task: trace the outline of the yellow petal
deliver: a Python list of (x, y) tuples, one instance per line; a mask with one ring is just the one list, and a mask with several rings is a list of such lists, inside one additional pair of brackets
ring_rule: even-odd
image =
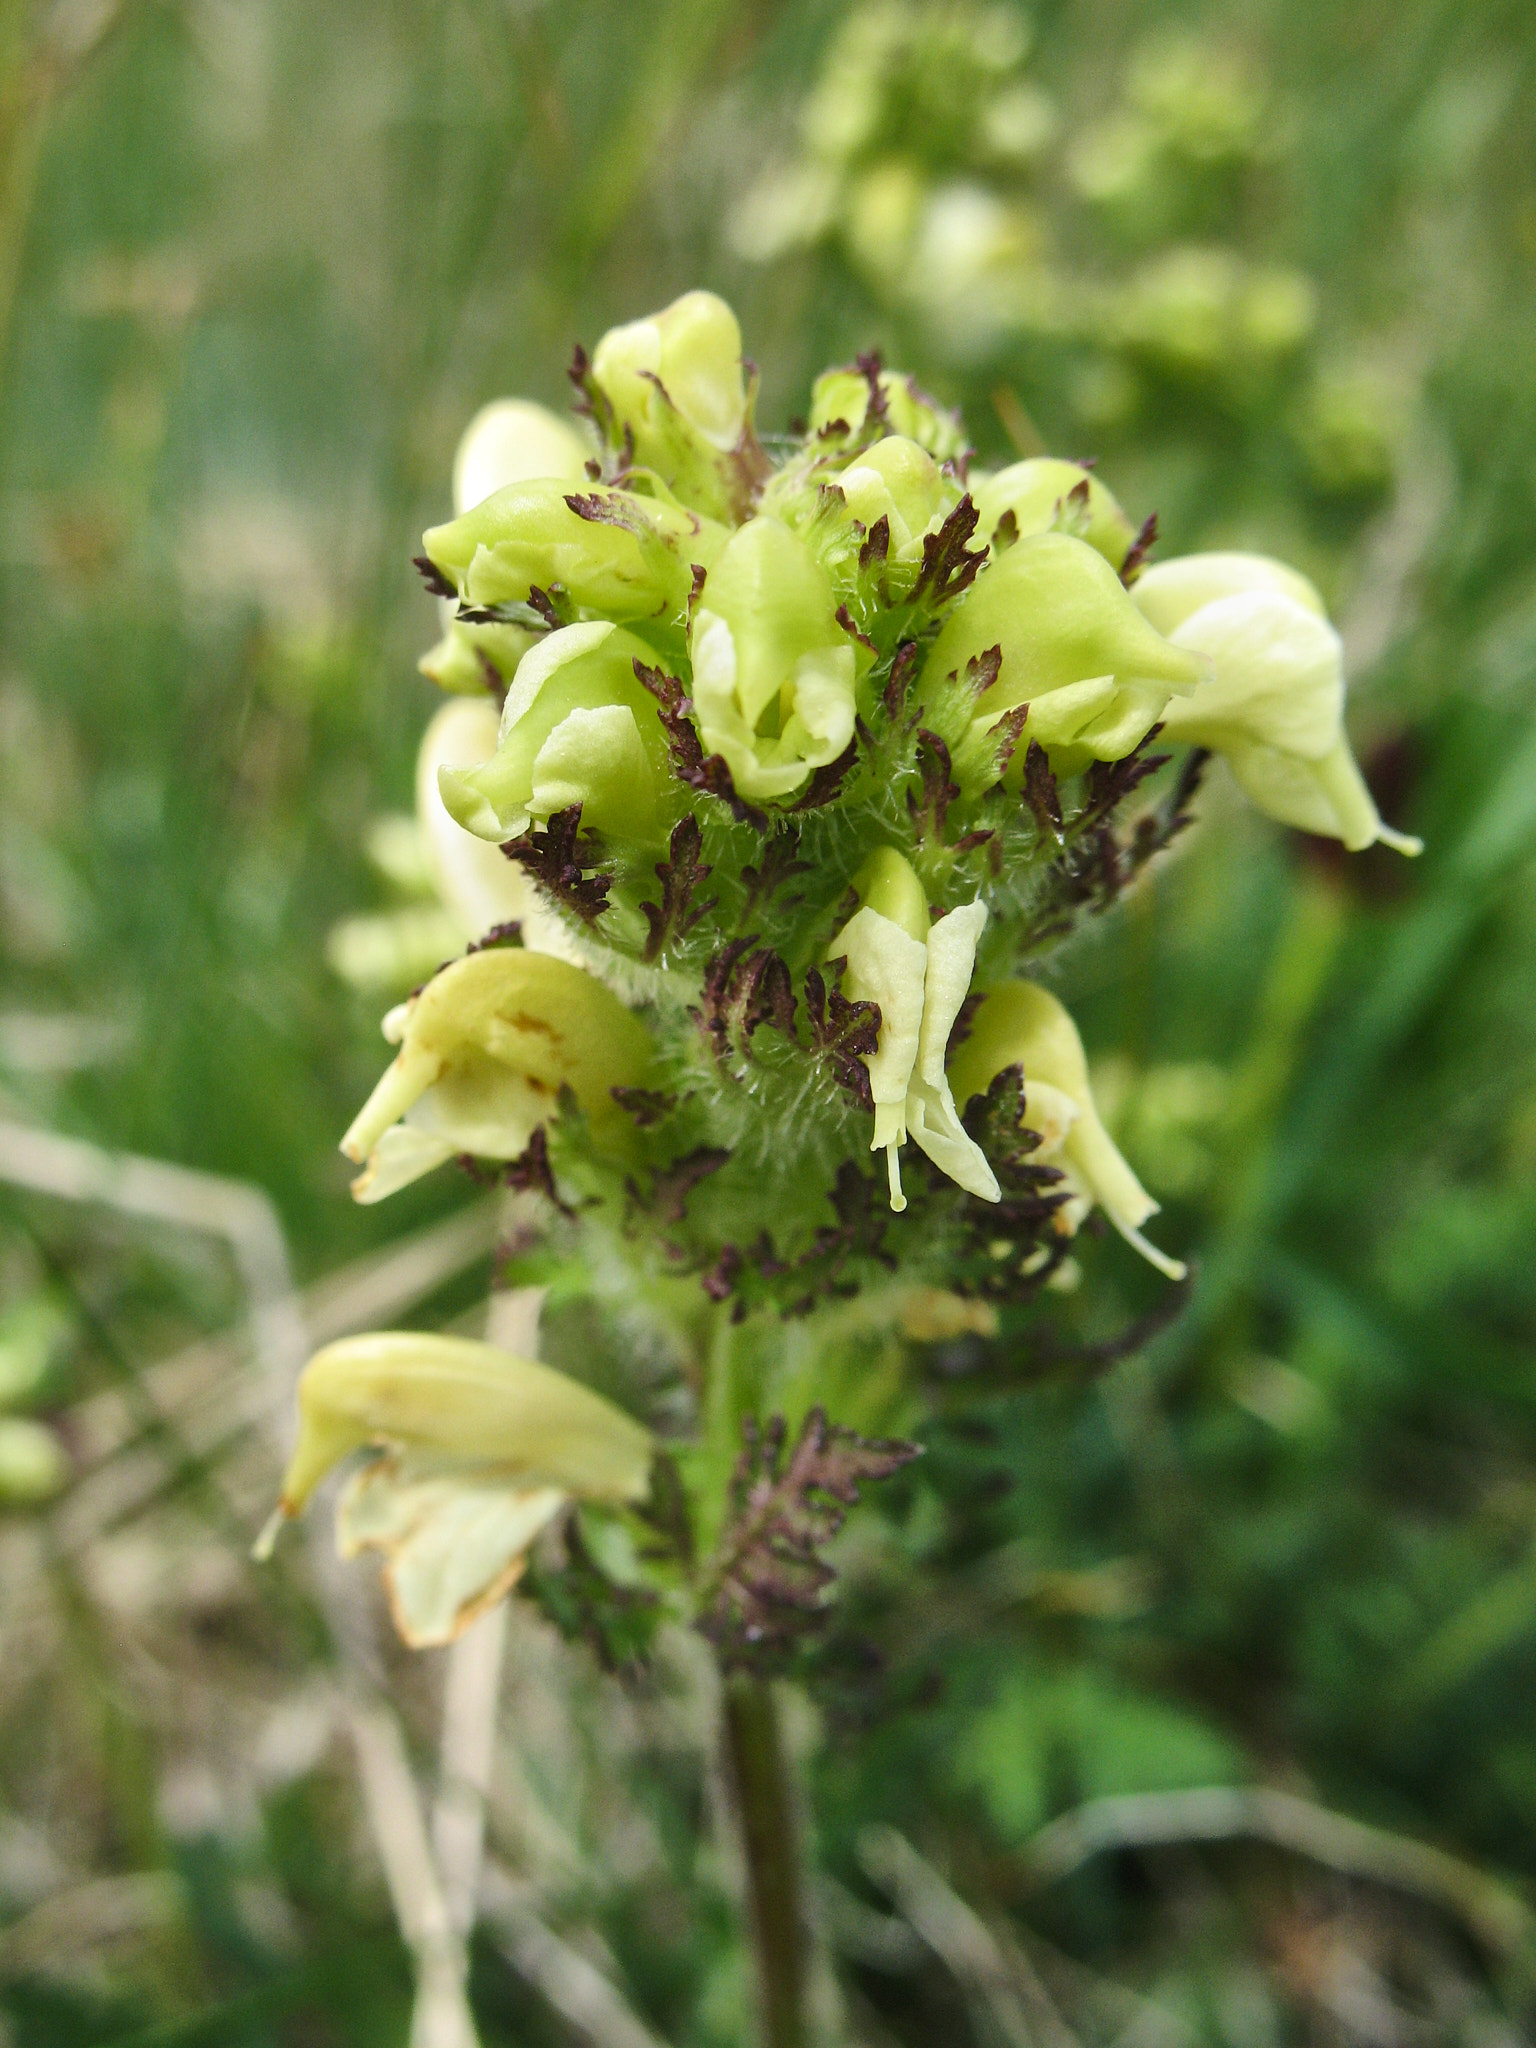
[(979, 901), (952, 911), (933, 926), (928, 937), (923, 1012), (916, 1067), (908, 1092), (905, 1117), (912, 1140), (946, 1175), (971, 1194), (988, 1201), (1000, 1201), (1001, 1190), (983, 1152), (963, 1129), (945, 1072), (945, 1057), (949, 1037), (971, 985), (977, 943), (988, 919), (985, 906)]
[(1069, 1183), (1098, 1203), (1119, 1233), (1170, 1278), (1182, 1278), (1186, 1269), (1143, 1237), (1139, 1226), (1158, 1210), (1105, 1129), (1094, 1105), (1083, 1048), (1075, 1024), (1061, 1002), (1038, 985), (1017, 980), (989, 992), (948, 1070), (956, 1098), (962, 1104), (988, 1087), (997, 1074), (1013, 1064), (1021, 1065), (1025, 1076), (1027, 1124), (1055, 1142), (1041, 1145), (1042, 1154), (1053, 1153), (1069, 1173)]
[(848, 959), (843, 990), (854, 1000), (877, 1002), (882, 1019), (875, 1054), (865, 1056), (875, 1108), (875, 1128), (871, 1149), (886, 1149), (891, 1160), (893, 1208), (905, 1208), (894, 1153), (907, 1137), (905, 1110), (909, 1085), (918, 1054), (927, 967), (927, 946), (868, 905), (856, 912), (831, 943), (830, 954)]
[(1215, 600), (1191, 615), (1174, 633), (1174, 643), (1209, 655), (1215, 672), (1188, 697), (1171, 701), (1164, 715), (1164, 733), (1171, 739), (1220, 748), (1237, 741), (1266, 745), (1309, 761), (1319, 761), (1333, 749), (1341, 735), (1344, 694), (1342, 645), (1335, 630), (1313, 610), (1277, 591), (1252, 591)]
[(1321, 617), (1326, 616), (1322, 598), (1309, 580), (1287, 565), (1267, 556), (1237, 552), (1209, 552), (1171, 559), (1145, 569), (1133, 587), (1131, 595), (1141, 612), (1158, 631), (1170, 637), (1193, 613), (1224, 597), (1266, 590), (1287, 597)]
[(484, 1478), (421, 1456), (385, 1454), (350, 1478), (336, 1506), (337, 1551), (347, 1559), (370, 1547), (385, 1553), (384, 1581), (395, 1625), (410, 1647), (429, 1647), (451, 1641), (506, 1594), (525, 1570), (527, 1549), (570, 1497), (559, 1488)]
[(653, 1442), (649, 1432), (613, 1404), (562, 1372), (471, 1340), (412, 1332), (380, 1332), (340, 1340), (315, 1354), (299, 1381), (300, 1435), (282, 1484), (281, 1511), (296, 1515), (325, 1474), (351, 1452), (372, 1443), (451, 1456), (499, 1475), (563, 1489), (587, 1499), (637, 1501), (647, 1493)]

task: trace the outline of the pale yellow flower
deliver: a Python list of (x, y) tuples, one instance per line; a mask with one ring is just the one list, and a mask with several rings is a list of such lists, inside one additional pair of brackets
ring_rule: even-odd
[(1025, 1083), (1025, 1124), (1041, 1138), (1033, 1160), (1059, 1168), (1065, 1175), (1069, 1201), (1058, 1213), (1071, 1232), (1097, 1203), (1118, 1232), (1145, 1258), (1172, 1279), (1183, 1279), (1186, 1269), (1144, 1237), (1141, 1227), (1158, 1209), (1108, 1134), (1095, 1108), (1083, 1047), (1074, 1022), (1059, 1000), (1036, 984), (1019, 981), (1002, 984), (986, 995), (948, 1069), (955, 1100), (962, 1105), (986, 1090), (998, 1073), (1016, 1064), (1022, 1067)]
[(510, 1589), (525, 1568), (528, 1546), (571, 1499), (618, 1505), (641, 1502), (648, 1491), (653, 1442), (648, 1431), (612, 1404), (560, 1371), (471, 1340), (413, 1332), (382, 1332), (342, 1339), (315, 1354), (299, 1380), (300, 1435), (282, 1482), (279, 1506), (257, 1545), (257, 1556), (269, 1555), (280, 1521), (300, 1514), (322, 1478), (352, 1453), (373, 1446), (380, 1454), (353, 1476), (337, 1501), (337, 1548), (347, 1558), (368, 1547), (383, 1551), (391, 1607), (402, 1637), (416, 1648), (449, 1641)]

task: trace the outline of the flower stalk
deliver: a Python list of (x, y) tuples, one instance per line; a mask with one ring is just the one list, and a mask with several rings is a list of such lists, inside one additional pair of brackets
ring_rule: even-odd
[[(578, 424), (505, 400), (476, 416), (455, 464), (453, 516), (425, 533), (420, 563), (443, 613), (424, 669), (450, 696), (421, 746), (416, 799), (424, 868), (467, 947), (384, 1017), (395, 1055), (341, 1142), (371, 1203), (452, 1162), (529, 1196), (550, 1223), (536, 1278), (603, 1324), (606, 1338), (543, 1365), (454, 1339), (390, 1332), (327, 1347), (301, 1381), (302, 1432), (279, 1512), (298, 1513), (324, 1474), (354, 1459), (336, 1511), (342, 1554), (378, 1551), (398, 1629), (410, 1644), (447, 1642), (517, 1584), (614, 1671), (642, 1663), (663, 1620), (704, 1633), (721, 1669), (724, 1754), (741, 1833), (764, 2048), (805, 2048), (808, 1963), (801, 1833), (774, 1685), (814, 1673), (817, 1635), (833, 1624), (829, 1546), (860, 1493), (918, 1457), (930, 1345), (963, 1336), (1004, 1376), (1024, 1318), (1093, 1208), (1170, 1281), (1186, 1268), (1143, 1228), (1159, 1207), (1100, 1117), (1078, 1028), (1046, 983), (1048, 949), (1078, 920), (1104, 914), (1191, 822), (1204, 761), (1219, 754), (1260, 810), (1309, 830), (1417, 849), (1381, 822), (1347, 745), (1341, 644), (1305, 578), (1256, 556), (1208, 555), (1146, 567), (1152, 537), (1082, 465), (1038, 456), (989, 475), (974, 465), (961, 422), (871, 355), (817, 380), (807, 427), (764, 448), (735, 314), (695, 292), (577, 354)], [(1173, 746), (1183, 756), (1157, 808), (1136, 794)]]
[(744, 1858), (763, 2048), (806, 2048), (808, 1956), (803, 1879), (803, 1850), (778, 1706), (770, 1682), (739, 1670), (724, 1678), (722, 1705), (726, 1758)]

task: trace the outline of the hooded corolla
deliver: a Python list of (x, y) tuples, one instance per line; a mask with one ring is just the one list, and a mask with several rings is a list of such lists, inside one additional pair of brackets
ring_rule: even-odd
[(1162, 737), (1219, 751), (1254, 806), (1283, 823), (1340, 840), (1352, 852), (1381, 841), (1408, 855), (1418, 854), (1423, 842), (1385, 827), (1354, 760), (1343, 726), (1345, 694), (1343, 647), (1314, 586), (1296, 571), (1266, 557), (1236, 553), (1209, 553), (1174, 559), (1146, 571), (1133, 590), (1134, 601), (1147, 619), (1174, 643), (1208, 658), (1212, 670), (1190, 694), (1167, 705)]
[(1058, 1213), (1072, 1232), (1096, 1202), (1117, 1230), (1144, 1257), (1172, 1279), (1183, 1279), (1186, 1268), (1147, 1240), (1139, 1227), (1158, 1210), (1109, 1136), (1095, 1108), (1083, 1046), (1071, 1016), (1054, 996), (1036, 984), (1017, 981), (1004, 984), (985, 995), (947, 1071), (954, 1098), (963, 1108), (974, 1096), (984, 1093), (997, 1075), (1015, 1064), (1024, 1070), (1026, 1126), (1040, 1135), (1040, 1145), (1033, 1157), (1064, 1172), (1070, 1200)]

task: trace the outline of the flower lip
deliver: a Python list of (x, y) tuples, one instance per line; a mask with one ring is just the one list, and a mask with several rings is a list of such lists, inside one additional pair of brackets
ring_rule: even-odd
[(465, 831), (446, 811), (439, 792), (438, 769), (472, 770), (493, 756), (497, 740), (497, 714), (489, 697), (456, 698), (443, 705), (427, 728), (418, 753), (416, 781), (416, 815), (423, 834), (434, 887), (466, 940), (477, 939), (494, 926), (515, 921), (520, 925), (523, 943), (534, 951), (574, 957), (564, 929), (521, 868), (501, 855), (499, 848)]
[(340, 1340), (315, 1353), (299, 1379), (299, 1436), (283, 1478), (278, 1505), (254, 1548), (258, 1559), (270, 1556), (281, 1523), (301, 1512), (325, 1476), (353, 1453), (371, 1446), (378, 1454), (351, 1476), (336, 1502), (336, 1543), (343, 1558), (370, 1547), (384, 1553), (384, 1578), (397, 1629), (412, 1648), (449, 1642), (506, 1593), (522, 1573), (530, 1544), (572, 1498), (621, 1507), (643, 1501), (649, 1489), (654, 1443), (649, 1431), (613, 1404), (567, 1374), (480, 1342), (415, 1332), (376, 1332)]
[(899, 1213), (908, 1206), (901, 1185), (899, 1151), (909, 1137), (952, 1179), (975, 1196), (996, 1202), (1001, 1192), (984, 1156), (962, 1127), (943, 1067), (947, 1041), (970, 986), (976, 946), (988, 916), (980, 901), (952, 911), (932, 924), (922, 886), (910, 865), (894, 848), (879, 848), (854, 879), (861, 905), (832, 941), (827, 956), (846, 959), (845, 986), (852, 999), (877, 1003), (881, 1021), (875, 1053), (864, 1056), (875, 1112), (871, 1149), (886, 1151), (891, 1207)]
[(651, 650), (637, 637), (605, 621), (589, 621), (553, 631), (524, 656), (506, 696), (492, 758), (466, 769), (444, 766), (438, 777), (443, 806), (463, 829), (498, 846), (559, 812), (580, 804), (587, 826), (631, 841), (659, 844), (664, 840), (671, 786), (669, 756), (655, 701), (637, 679), (635, 662), (645, 662)]

